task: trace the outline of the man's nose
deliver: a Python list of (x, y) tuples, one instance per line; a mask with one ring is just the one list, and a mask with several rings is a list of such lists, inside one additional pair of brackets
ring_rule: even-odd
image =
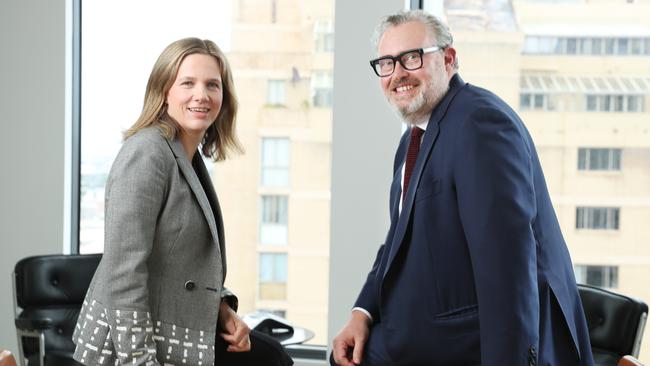
[(394, 67), (393, 76), (398, 78), (401, 76), (403, 76), (408, 75), (409, 71), (404, 68), (401, 62), (396, 62)]

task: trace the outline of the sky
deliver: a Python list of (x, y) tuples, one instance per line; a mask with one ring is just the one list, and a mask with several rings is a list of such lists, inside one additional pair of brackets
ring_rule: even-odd
[(121, 143), (121, 132), (133, 124), (141, 111), (146, 83), (156, 58), (167, 45), (178, 39), (192, 36), (211, 39), (227, 53), (230, 49), (232, 8), (231, 0), (188, 0), (184, 1), (170, 0), (114, 0), (84, 2), (82, 10), (82, 99), (81, 125), (82, 141), (82, 174), (108, 171)]

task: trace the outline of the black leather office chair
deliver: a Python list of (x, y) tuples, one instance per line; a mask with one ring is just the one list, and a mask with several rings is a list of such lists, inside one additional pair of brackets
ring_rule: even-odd
[(19, 350), (19, 356), (22, 365), (60, 366), (79, 365), (72, 358), (75, 346), (71, 338), (85, 294), (101, 258), (100, 254), (93, 255), (50, 255), (29, 257), (21, 260), (16, 264), (13, 275), (14, 279), (14, 311)]
[(648, 306), (643, 301), (596, 287), (580, 284), (578, 287), (587, 320), (594, 359), (597, 366), (616, 366), (625, 355), (638, 356), (648, 312)]

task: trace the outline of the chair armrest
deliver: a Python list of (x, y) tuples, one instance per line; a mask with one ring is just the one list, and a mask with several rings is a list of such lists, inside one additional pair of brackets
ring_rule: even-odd
[(640, 361), (633, 357), (629, 355), (625, 355), (618, 363), (617, 366), (643, 366), (643, 365)]
[(40, 331), (48, 329), (53, 326), (51, 319), (47, 318), (34, 319), (24, 318), (16, 318), (15, 321), (15, 326), (19, 329), (25, 331)]

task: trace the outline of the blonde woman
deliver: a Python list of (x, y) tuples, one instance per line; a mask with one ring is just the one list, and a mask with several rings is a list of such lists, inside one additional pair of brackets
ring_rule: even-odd
[(252, 357), (262, 357), (266, 364), (285, 364), (288, 358), (277, 342), (256, 334), (252, 345), (250, 330), (237, 314), (237, 298), (223, 286), (226, 273), (226, 263), (223, 221), (217, 197), (201, 155), (220, 161), (240, 149), (235, 133), (237, 105), (230, 67), (223, 53), (212, 41), (187, 37), (172, 43), (161, 53), (150, 74), (141, 115), (124, 134), (125, 141), (112, 166), (106, 186), (105, 233), (104, 255), (89, 288), (73, 337), (76, 344), (75, 359), (85, 365), (220, 365), (245, 362)]

